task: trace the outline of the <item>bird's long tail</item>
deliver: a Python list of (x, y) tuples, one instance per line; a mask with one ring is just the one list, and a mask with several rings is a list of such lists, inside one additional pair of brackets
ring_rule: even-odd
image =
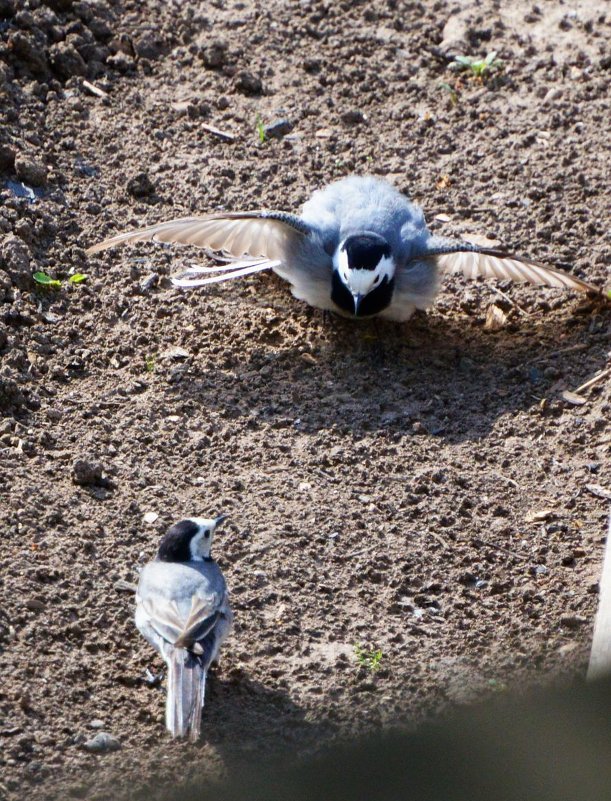
[[(227, 281), (267, 270), (273, 269), (281, 264), (281, 261), (262, 258), (252, 259), (244, 256), (244, 258), (235, 258), (223, 259), (224, 264), (210, 267), (195, 265), (189, 268), (178, 278), (172, 278), (173, 285), (182, 288), (190, 288)], [(203, 278), (197, 277), (202, 275), (207, 276)]]
[(174, 737), (184, 737), (188, 736), (191, 741), (195, 741), (199, 738), (201, 726), (202, 709), (204, 704), (205, 686), (207, 670), (203, 667), (199, 658), (184, 648), (173, 648), (167, 655), (168, 676), (167, 683), (166, 716), (166, 727)]

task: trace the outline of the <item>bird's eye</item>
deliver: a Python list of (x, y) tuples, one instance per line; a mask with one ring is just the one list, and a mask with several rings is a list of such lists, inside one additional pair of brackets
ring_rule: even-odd
[(204, 537), (207, 538), (209, 538), (210, 534), (210, 530), (206, 530), (204, 533)]
[(381, 276), (377, 275), (373, 283), (375, 285), (379, 284), (380, 280), (381, 280)]

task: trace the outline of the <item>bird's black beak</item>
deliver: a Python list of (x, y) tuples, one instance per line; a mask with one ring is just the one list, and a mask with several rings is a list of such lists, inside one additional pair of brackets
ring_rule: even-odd
[(227, 515), (219, 515), (219, 516), (215, 518), (215, 528), (216, 528), (223, 522), (227, 519)]
[(364, 296), (362, 294), (358, 293), (357, 294), (353, 294), (354, 306), (354, 312), (355, 316), (358, 316), (360, 306)]

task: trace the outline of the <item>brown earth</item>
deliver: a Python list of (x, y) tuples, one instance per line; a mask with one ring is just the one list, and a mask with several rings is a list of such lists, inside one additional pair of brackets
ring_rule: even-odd
[[(344, 732), (369, 731), (400, 721), (410, 724), (475, 697), (536, 683), (569, 683), (584, 674), (595, 608), (609, 491), (609, 382), (593, 387), (584, 406), (569, 405), (561, 396), (604, 368), (610, 355), (610, 311), (560, 291), (448, 280), (435, 308), (404, 326), (338, 320), (294, 300), (280, 279), (259, 276), (190, 293), (173, 290), (167, 276), (202, 254), (144, 246), (114, 251), (88, 261), (83, 248), (129, 226), (188, 213), (266, 207), (296, 210), (315, 188), (351, 172), (383, 175), (424, 206), (432, 228), (447, 235), (486, 235), (539, 260), (562, 264), (600, 286), (608, 279), (609, 243), (605, 236), (608, 188), (608, 26), (596, 3), (511, 3), (509, 13), (494, 2), (223, 2), (0, 0), (0, 454), (2, 517), (0, 600), (2, 797), (136, 798), (146, 784), (230, 772), (245, 757), (261, 760), (310, 753)], [(203, 739), (198, 747), (169, 742), (163, 727), (164, 687), (147, 685), (144, 670), (162, 671), (162, 665), (133, 627), (133, 600), (116, 582), (133, 582), (167, 525), (181, 516), (222, 512), (231, 516), (214, 545), (232, 593), (237, 623), (209, 685)], [(453, 54), (482, 55), (495, 50), (505, 67), (483, 82), (449, 70)], [(97, 725), (121, 740), (121, 751), (96, 756), (84, 750)], [(256, 121), (289, 120), (292, 133), (260, 142)], [(354, 646), (383, 652), (377, 672), (359, 664)], [(508, 315), (498, 332), (483, 325), (493, 303)], [(30, 276), (39, 269), (63, 282), (58, 290), (35, 285)], [(208, 124), (235, 136), (226, 142), (207, 132)], [(78, 286), (67, 281), (75, 271), (89, 276)]]

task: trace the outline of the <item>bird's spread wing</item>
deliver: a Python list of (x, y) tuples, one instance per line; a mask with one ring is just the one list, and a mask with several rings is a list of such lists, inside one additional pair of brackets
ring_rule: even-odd
[(583, 292), (598, 294), (600, 290), (595, 286), (561, 270), (550, 268), (531, 260), (512, 255), (500, 250), (481, 248), (467, 244), (453, 243), (447, 250), (434, 248), (429, 255), (435, 255), (440, 271), (447, 273), (461, 273), (468, 278), (491, 277), (554, 287), (577, 290)]
[(171, 644), (186, 647), (191, 647), (192, 643), (205, 637), (215, 625), (220, 613), (216, 595), (205, 597), (193, 596), (188, 616), (182, 615), (176, 602), (165, 598), (150, 599), (141, 599), (142, 608), (148, 617), (152, 628), (164, 639)]
[(123, 233), (90, 247), (86, 253), (93, 254), (125, 242), (152, 241), (187, 244), (224, 252), (236, 257), (247, 255), (254, 258), (282, 259), (290, 248), (291, 242), (310, 233), (310, 227), (299, 217), (285, 212), (259, 211), (253, 212), (218, 214), (178, 219)]

